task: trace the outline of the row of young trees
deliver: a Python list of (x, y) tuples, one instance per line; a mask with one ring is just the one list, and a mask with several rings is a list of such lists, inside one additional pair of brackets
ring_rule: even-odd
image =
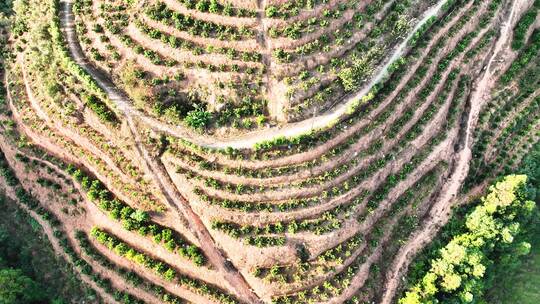
[(518, 50), (522, 48), (525, 44), (525, 37), (530, 27), (536, 20), (537, 15), (540, 8), (540, 0), (535, 0), (533, 5), (521, 18), (514, 29), (512, 44), (511, 46), (514, 50)]
[(198, 294), (209, 297), (222, 304), (231, 304), (238, 303), (236, 299), (217, 288), (197, 279), (189, 277), (177, 272), (172, 266), (154, 258), (139, 250), (108, 232), (95, 226), (89, 233), (95, 240), (109, 249), (118, 255), (124, 257), (133, 262), (156, 273), (160, 277), (167, 281), (176, 282)]
[(116, 273), (133, 286), (146, 290), (148, 292), (153, 294), (160, 299), (169, 304), (175, 304), (186, 303), (187, 301), (166, 291), (162, 286), (155, 284), (139, 275), (135, 272), (126, 268), (124, 268), (114, 263), (99, 251), (90, 241), (86, 233), (81, 230), (77, 231), (75, 236), (82, 251), (86, 255), (104, 267)]
[(201, 12), (205, 12), (227, 16), (236, 17), (248, 17), (253, 18), (257, 16), (257, 11), (250, 9), (245, 8), (235, 7), (230, 3), (220, 1), (216, 0), (176, 0), (183, 4), (186, 8), (191, 9), (195, 9)]
[(80, 183), (90, 201), (94, 202), (101, 210), (105, 212), (114, 220), (120, 221), (125, 229), (131, 231), (136, 231), (142, 236), (150, 236), (154, 242), (161, 245), (171, 252), (176, 252), (181, 256), (190, 260), (198, 266), (202, 266), (206, 260), (201, 250), (197, 247), (189, 243), (175, 232), (152, 221), (150, 217), (145, 211), (133, 208), (118, 199), (97, 179), (93, 179), (79, 169), (68, 165), (67, 172), (72, 175), (75, 180)]
[(153, 20), (160, 22), (173, 27), (179, 30), (188, 32), (192, 35), (196, 36), (217, 38), (223, 40), (236, 40), (253, 38), (255, 34), (253, 30), (243, 27), (228, 26), (214, 23), (193, 18), (192, 16), (182, 14), (171, 9), (164, 2), (157, 2), (156, 4), (149, 7), (146, 11), (146, 15)]

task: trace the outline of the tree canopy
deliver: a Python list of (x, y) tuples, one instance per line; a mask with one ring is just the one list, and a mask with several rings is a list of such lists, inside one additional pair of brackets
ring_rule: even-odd
[(24, 275), (20, 269), (6, 268), (0, 270), (0, 304), (14, 304), (37, 303), (45, 299), (44, 293), (32, 279)]
[(490, 187), (487, 194), (481, 200), (479, 205), (466, 215), (462, 233), (454, 235), (447, 244), (438, 251), (437, 258), (433, 259), (428, 266), (428, 270), (422, 278), (411, 287), (399, 301), (400, 304), (435, 303), (443, 301), (451, 303), (480, 303), (486, 287), (486, 281), (491, 273), (488, 268), (499, 263), (496, 261), (507, 261), (529, 253), (530, 244), (517, 237), (524, 232), (526, 225), (530, 220), (535, 209), (535, 203), (530, 199), (531, 195), (527, 182), (527, 175), (509, 175)]

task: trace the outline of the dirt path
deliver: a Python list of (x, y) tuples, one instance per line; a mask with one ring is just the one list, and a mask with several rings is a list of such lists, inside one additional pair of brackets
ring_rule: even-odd
[(455, 166), (452, 174), (443, 189), (436, 203), (430, 211), (425, 226), (416, 234), (409, 241), (398, 253), (387, 275), (387, 280), (381, 303), (386, 304), (390, 304), (400, 283), (401, 276), (415, 254), (427, 243), (435, 236), (438, 231), (448, 220), (451, 214), (450, 210), (455, 203), (463, 182), (467, 175), (472, 154), (471, 147), (471, 141), (473, 129), (476, 124), (478, 117), (481, 108), (489, 98), (494, 81), (493, 76), (492, 65), (498, 55), (511, 36), (510, 32), (515, 18), (517, 0), (511, 6), (510, 13), (501, 30), (499, 38), (493, 50), (492, 55), (485, 66), (485, 70), (482, 75), (470, 97), (470, 110), (467, 116), (466, 125), (463, 136), (464, 140), (463, 146), (457, 154), (455, 158)]
[[(352, 126), (344, 128), (331, 139), (322, 144), (307, 151), (286, 156), (270, 160), (259, 160), (255, 161), (249, 160), (238, 160), (226, 158), (216, 154), (209, 156), (195, 152), (195, 154), (207, 159), (211, 162), (219, 162), (222, 166), (237, 167), (243, 167), (251, 169), (263, 169), (269, 167), (280, 167), (313, 160), (320, 157), (330, 150), (336, 147), (360, 131), (369, 124), (391, 104), (415, 73), (411, 72), (404, 76), (394, 91), (375, 109), (370, 112), (366, 117), (359, 120)], [(466, 7), (450, 21), (445, 24), (430, 41), (425, 49), (430, 50), (444, 34), (445, 35), (450, 27), (454, 25), (472, 4), (470, 1)], [(428, 51), (424, 51), (421, 56), (410, 68), (411, 71), (416, 71), (428, 54)], [(418, 87), (423, 86), (427, 78), (423, 80), (411, 94), (417, 94), (420, 90)], [(343, 154), (349, 154), (349, 159), (356, 151), (352, 148)], [(436, 67), (430, 66), (428, 73), (433, 73)], [(442, 55), (438, 53), (436, 61), (440, 59)]]
[(65, 31), (68, 45), (74, 60), (85, 70), (92, 75), (109, 96), (111, 100), (117, 104), (118, 109), (122, 112), (126, 119), (140, 159), (144, 161), (147, 171), (152, 175), (154, 180), (165, 196), (167, 204), (176, 212), (178, 216), (183, 215), (188, 222), (190, 228), (199, 241), (201, 248), (210, 261), (216, 268), (219, 273), (224, 277), (240, 299), (247, 303), (259, 303), (260, 301), (256, 294), (252, 290), (241, 274), (234, 266), (227, 262), (225, 255), (219, 250), (207, 229), (199, 217), (192, 209), (189, 203), (178, 191), (163, 168), (163, 165), (159, 163), (152, 157), (140, 138), (137, 127), (132, 116), (133, 112), (132, 108), (124, 94), (118, 90), (108, 78), (89, 64), (86, 59), (78, 42), (73, 20), (74, 20), (71, 1), (62, 2), (60, 16), (61, 24)]
[(232, 264), (228, 266), (227, 260), (223, 252), (218, 249), (216, 244), (212, 238), (206, 227), (199, 217), (193, 210), (187, 200), (181, 195), (172, 182), (163, 165), (154, 159), (142, 143), (133, 120), (130, 116), (125, 116), (136, 143), (136, 147), (140, 156), (146, 163), (148, 170), (159, 185), (170, 207), (179, 214), (181, 214), (187, 219), (190, 229), (199, 241), (201, 248), (211, 263), (215, 266), (217, 270), (228, 282), (230, 286), (243, 301), (247, 303), (259, 303), (260, 301), (255, 293), (251, 291), (251, 288), (238, 270)]
[(200, 135), (183, 127), (174, 127), (144, 116), (133, 108), (125, 94), (118, 90), (108, 77), (88, 63), (80, 47), (74, 25), (74, 16), (72, 10), (72, 0), (64, 0), (61, 6), (61, 24), (66, 33), (67, 43), (74, 60), (93, 77), (109, 96), (119, 110), (127, 115), (138, 116), (156, 130), (170, 134), (180, 138), (185, 138), (199, 145), (214, 148), (250, 148), (259, 142), (279, 136), (291, 137), (306, 133), (312, 130), (325, 127), (331, 122), (345, 115), (350, 105), (365, 96), (375, 85), (383, 80), (388, 74), (390, 66), (394, 61), (402, 56), (406, 51), (409, 41), (419, 28), (429, 19), (439, 13), (446, 0), (441, 0), (434, 6), (424, 13), (423, 17), (411, 31), (404, 41), (394, 50), (393, 54), (383, 67), (378, 71), (370, 82), (365, 88), (353, 95), (346, 98), (330, 112), (326, 114), (282, 127), (275, 127), (246, 134), (236, 138), (221, 140)]

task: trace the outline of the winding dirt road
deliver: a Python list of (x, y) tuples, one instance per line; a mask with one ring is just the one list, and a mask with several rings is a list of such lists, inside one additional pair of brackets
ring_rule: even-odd
[(352, 104), (366, 95), (377, 84), (384, 80), (388, 75), (391, 64), (404, 55), (408, 48), (408, 43), (413, 36), (430, 18), (439, 14), (446, 0), (442, 0), (425, 12), (420, 20), (403, 41), (394, 51), (392, 55), (363, 89), (347, 97), (330, 111), (322, 115), (299, 122), (252, 132), (234, 138), (224, 139), (213, 138), (209, 136), (203, 136), (181, 126), (172, 126), (151, 118), (136, 110), (131, 104), (127, 95), (116, 87), (109, 77), (88, 62), (79, 44), (74, 22), (75, 18), (72, 10), (73, 0), (66, 0), (61, 2), (61, 24), (66, 34), (67, 44), (74, 60), (91, 75), (107, 94), (118, 110), (127, 115), (138, 118), (156, 130), (178, 137), (183, 138), (202, 146), (212, 148), (223, 148), (230, 147), (238, 149), (251, 148), (257, 143), (281, 136), (292, 137), (325, 127), (345, 115)]

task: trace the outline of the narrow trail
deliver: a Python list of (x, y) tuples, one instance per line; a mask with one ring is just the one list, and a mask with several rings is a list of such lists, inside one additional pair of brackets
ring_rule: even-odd
[(199, 241), (201, 248), (205, 253), (209, 260), (228, 283), (242, 301), (246, 303), (259, 303), (260, 300), (237, 269), (227, 261), (223, 253), (219, 250), (206, 227), (199, 217), (192, 209), (189, 203), (178, 191), (162, 167), (150, 154), (141, 140), (133, 116), (133, 111), (124, 94), (118, 90), (106, 76), (92, 66), (86, 59), (77, 38), (74, 24), (73, 5), (72, 1), (64, 1), (61, 6), (60, 13), (61, 25), (65, 31), (68, 47), (75, 61), (91, 75), (95, 78), (99, 85), (103, 88), (125, 117), (134, 141), (137, 152), (163, 193), (169, 206), (179, 215), (183, 215), (188, 222), (190, 228)]
[(274, 71), (274, 66), (272, 60), (271, 47), (267, 33), (269, 26), (269, 19), (265, 18), (265, 9), (267, 4), (267, 0), (257, 0), (257, 6), (259, 11), (256, 18), (258, 26), (257, 37), (256, 36), (257, 43), (261, 51), (262, 62), (267, 70), (264, 74), (264, 82), (266, 86), (263, 93), (267, 100), (269, 100), (268, 107), (268, 111), (273, 118), (284, 119), (282, 116), (278, 117), (281, 112), (280, 110), (283, 106), (281, 103), (282, 99), (274, 97), (273, 92), (276, 85), (276, 81), (273, 77)]
[[(118, 235), (125, 240), (129, 240), (128, 233), (119, 223), (113, 222), (104, 214), (91, 202), (85, 198), (84, 192), (80, 185), (69, 174), (66, 178), (70, 180), (73, 186), (81, 196), (86, 205), (85, 210), (91, 211), (92, 225), (88, 220), (82, 219), (75, 219), (63, 213), (52, 212), (62, 221), (67, 237), (80, 256), (83, 251), (80, 247), (74, 235), (74, 231), (78, 230), (85, 231), (89, 231), (95, 225), (114, 231)], [(214, 302), (176, 284), (162, 280), (159, 276), (145, 272), (143, 267), (136, 265), (141, 271), (137, 273), (149, 281), (157, 281), (170, 291), (174, 291), (185, 299), (190, 299), (191, 303), (205, 303), (210, 304)], [(153, 295), (127, 284), (123, 278), (99, 264), (90, 263), (94, 269), (101, 274), (114, 279), (112, 283), (120, 289), (126, 290), (141, 299), (145, 300), (149, 303), (157, 303), (158, 301)], [(0, 149), (4, 151), (8, 159), (14, 159), (16, 153), (22, 154), (32, 160), (37, 160), (45, 164), (56, 172), (64, 172), (64, 170), (49, 161), (34, 157), (23, 152), (12, 148), (12, 145), (6, 144), (5, 137), (0, 142)], [(132, 268), (134, 264), (128, 260), (104, 250), (102, 254), (115, 263), (127, 269)], [(167, 255), (169, 251), (152, 248), (156, 245), (150, 242), (152, 249), (140, 242), (136, 242), (138, 248), (142, 247), (147, 252), (152, 252), (154, 256), (161, 258), (159, 251), (165, 252)], [(178, 269), (182, 269), (182, 273), (191, 275), (195, 272), (186, 269), (177, 263), (171, 264)], [(19, 166), (23, 163), (15, 162), (10, 164), (17, 173), (26, 171)], [(47, 201), (47, 199), (41, 191), (33, 192), (37, 196), (40, 201)], [(222, 284), (218, 284), (212, 280), (204, 280), (207, 282), (223, 288)], [(206, 271), (202, 274), (213, 276), (213, 274)], [(178, 263), (187, 263), (181, 259)], [(196, 267), (187, 264), (187, 268)], [(49, 227), (42, 224), (44, 228)], [(63, 254), (60, 250), (59, 255)], [(66, 180), (60, 180), (61, 183)]]
[[(350, 105), (363, 97), (377, 84), (388, 76), (391, 64), (405, 53), (409, 42), (419, 28), (427, 22), (430, 18), (439, 14), (446, 0), (441, 0), (435, 5), (424, 13), (422, 18), (398, 47), (394, 51), (392, 55), (368, 84), (363, 89), (352, 95), (347, 97), (331, 111), (325, 114), (296, 123), (292, 123), (285, 126), (278, 126), (245, 134), (238, 137), (226, 139), (219, 139), (201, 135), (181, 126), (171, 126), (146, 116), (134, 108), (125, 93), (121, 92), (107, 76), (88, 62), (79, 44), (75, 28), (74, 15), (72, 11), (73, 0), (63, 0), (61, 7), (61, 25), (66, 33), (67, 45), (74, 59), (83, 69), (87, 71), (107, 94), (118, 110), (129, 116), (137, 117), (157, 131), (163, 132), (177, 137), (186, 139), (199, 145), (211, 148), (223, 148), (230, 147), (239, 149), (253, 147), (256, 143), (274, 138), (279, 136), (292, 137), (325, 127), (330, 123), (345, 115)], [(265, 5), (265, 0), (260, 0), (258, 5)]]
[(502, 49), (511, 35), (510, 33), (516, 13), (517, 0), (511, 6), (509, 15), (501, 29), (500, 35), (493, 50), (492, 55), (482, 71), (484, 71), (469, 98), (471, 108), (467, 116), (466, 125), (464, 132), (464, 141), (462, 149), (458, 152), (455, 158), (455, 167), (448, 181), (439, 196), (437, 201), (430, 211), (424, 227), (421, 231), (413, 236), (410, 240), (398, 253), (388, 273), (386, 284), (381, 301), (382, 304), (391, 304), (401, 280), (401, 276), (415, 254), (421, 249), (434, 237), (439, 230), (448, 220), (451, 214), (451, 209), (457, 200), (462, 185), (468, 173), (471, 157), (472, 159), (471, 140), (474, 126), (476, 125), (480, 110), (486, 101), (493, 85), (493, 75), (492, 66)]
[(228, 282), (230, 286), (243, 301), (247, 303), (259, 303), (260, 301), (240, 272), (233, 266), (225, 266), (228, 264), (225, 255), (217, 247), (215, 242), (204, 224), (198, 215), (194, 212), (189, 203), (179, 192), (174, 185), (162, 165), (152, 157), (146, 148), (142, 143), (134, 121), (131, 116), (126, 116), (127, 122), (136, 143), (136, 148), (139, 154), (146, 164), (150, 173), (157, 182), (165, 197), (170, 207), (179, 214), (183, 215), (188, 222), (190, 229), (199, 241), (201, 248), (211, 263), (215, 266), (217, 270)]

